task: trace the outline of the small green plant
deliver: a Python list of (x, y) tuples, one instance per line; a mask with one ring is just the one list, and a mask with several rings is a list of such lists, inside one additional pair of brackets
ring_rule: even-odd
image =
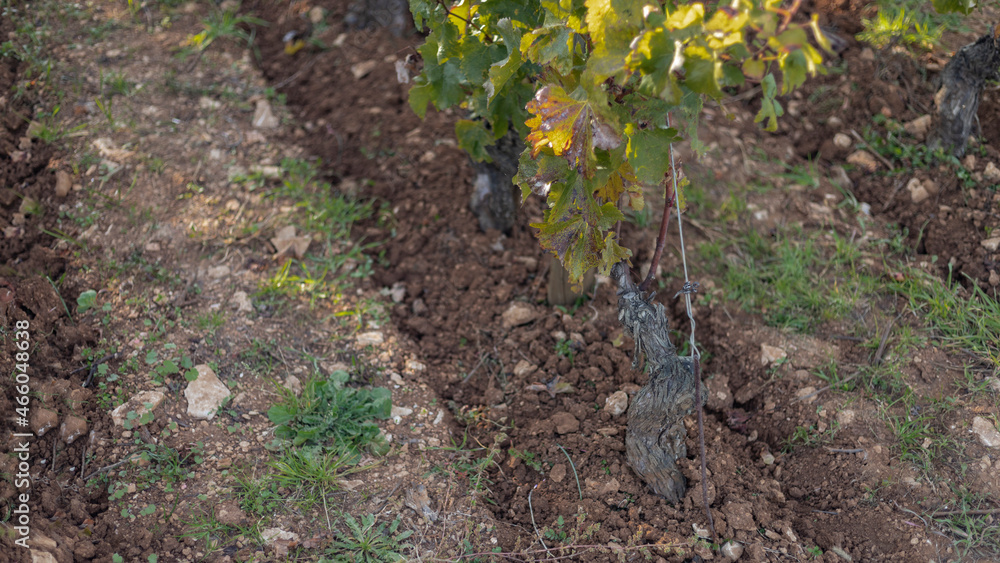
[(519, 459), (524, 462), (526, 466), (543, 475), (545, 474), (545, 467), (539, 456), (531, 452), (518, 450), (514, 448), (510, 448), (507, 453), (513, 458)]
[(877, 17), (873, 20), (861, 19), (865, 30), (857, 35), (857, 39), (879, 49), (895, 44), (899, 44), (928, 51), (933, 49), (939, 41), (944, 30), (943, 26), (933, 25), (928, 14), (920, 13), (916, 16), (902, 7), (887, 7), (878, 9)]
[(80, 294), (80, 295), (77, 299), (77, 313), (83, 313), (95, 306), (97, 294), (96, 290), (86, 290)]
[(207, 18), (201, 21), (202, 31), (194, 35), (190, 35), (185, 41), (185, 45), (194, 49), (201, 55), (216, 39), (225, 38), (244, 42), (248, 47), (252, 45), (254, 38), (253, 31), (248, 32), (243, 27), (268, 26), (267, 22), (258, 18), (244, 14), (238, 14), (233, 10), (224, 10), (214, 9)]
[(321, 445), (354, 453), (366, 450), (383, 455), (389, 448), (373, 419), (388, 420), (391, 409), (391, 395), (388, 389), (382, 388), (369, 389), (348, 387), (349, 376), (348, 372), (337, 370), (328, 377), (316, 376), (306, 383), (300, 398), (281, 387), (282, 401), (268, 409), (268, 418), (277, 426), (275, 437), (290, 440), (293, 446)]
[(401, 520), (397, 518), (388, 525), (384, 523), (378, 524), (375, 516), (371, 514), (362, 516), (360, 523), (349, 514), (344, 514), (344, 522), (347, 528), (346, 532), (338, 530), (336, 538), (326, 552), (332, 559), (321, 558), (320, 562), (343, 561), (347, 560), (362, 563), (387, 563), (404, 560), (402, 551), (413, 548), (409, 545), (401, 543), (413, 534), (412, 530), (397, 533)]
[(268, 477), (276, 484), (295, 492), (292, 499), (305, 510), (309, 510), (318, 503), (326, 506), (326, 498), (328, 494), (341, 488), (340, 482), (348, 475), (369, 468), (365, 466), (359, 466), (360, 454), (344, 447), (329, 449), (318, 446), (306, 446), (304, 447), (284, 450), (279, 458), (267, 463), (275, 472)]
[(561, 356), (573, 361), (576, 351), (572, 342), (566, 339), (559, 339), (555, 345), (555, 351)]

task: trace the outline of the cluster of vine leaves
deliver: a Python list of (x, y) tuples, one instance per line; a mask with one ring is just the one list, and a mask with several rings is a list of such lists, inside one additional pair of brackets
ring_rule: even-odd
[[(623, 208), (642, 209), (644, 187), (663, 189), (672, 172), (667, 152), (670, 143), (686, 139), (699, 153), (703, 150), (696, 136), (698, 117), (705, 101), (722, 99), (726, 90), (757, 82), (761, 89), (761, 107), (754, 120), (773, 132), (783, 109), (776, 95), (787, 94), (812, 75), (823, 73), (821, 49), (830, 49), (815, 16), (805, 24), (791, 21), (802, 0), (659, 1), (655, 0), (462, 0), (453, 4), (443, 0), (409, 0), (416, 27), (430, 31), (419, 50), (424, 65), (408, 95), (411, 108), (423, 118), (430, 103), (440, 110), (460, 105), (471, 119), (460, 119), (455, 127), (460, 146), (478, 161), (490, 160), (485, 149), (514, 126), (526, 143), (515, 179), (525, 198), (533, 192), (547, 198), (548, 209), (542, 222), (533, 224), (542, 247), (558, 256), (576, 284), (591, 267), (606, 275), (614, 263), (630, 257), (633, 253), (621, 245), (614, 227), (623, 219)], [(937, 11), (970, 13), (978, 0), (932, 0)], [(670, 111), (680, 115), (684, 131), (665, 125)], [(683, 209), (683, 190), (678, 190), (671, 202)]]
[[(663, 3), (634, 0), (463, 0), (451, 6), (435, 0), (410, 0), (416, 26), (431, 31), (419, 50), (424, 66), (408, 95), (412, 109), (422, 117), (430, 103), (439, 109), (462, 105), (470, 116), (455, 125), (460, 145), (478, 160), (488, 160), (485, 148), (514, 126), (527, 144), (515, 179), (525, 197), (534, 192), (547, 198), (548, 207), (543, 222), (534, 224), (542, 247), (558, 255), (574, 283), (593, 267), (606, 274), (614, 263), (632, 256), (621, 244), (613, 227), (622, 219), (624, 206), (640, 210), (645, 187), (661, 188), (670, 173), (669, 144), (686, 138), (698, 147), (694, 129), (705, 99), (722, 99), (724, 90), (752, 81), (761, 83), (762, 105), (755, 119), (773, 131), (782, 112), (775, 73), (779, 73), (782, 95), (803, 83), (806, 77), (823, 71), (820, 48), (830, 48), (815, 19), (803, 24), (790, 21), (799, 0), (784, 8), (782, 0), (732, 0), (708, 12), (705, 3)], [(687, 130), (666, 127), (666, 115), (678, 111)]]

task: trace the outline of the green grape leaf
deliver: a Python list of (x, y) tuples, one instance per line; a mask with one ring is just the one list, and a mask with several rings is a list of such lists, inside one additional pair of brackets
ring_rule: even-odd
[(932, 4), (937, 12), (942, 14), (958, 12), (964, 15), (968, 15), (978, 4), (977, 0), (932, 0)]
[(503, 47), (494, 44), (486, 45), (474, 37), (466, 37), (462, 42), (460, 62), (460, 68), (468, 82), (472, 84), (480, 84), (487, 80), (487, 73), (490, 67), (502, 57)]
[(519, 159), (518, 171), (513, 180), (521, 189), (523, 202), (532, 193), (542, 196), (548, 196), (552, 182), (566, 178), (570, 171), (565, 159), (542, 153), (536, 159), (531, 156), (531, 149), (527, 148), (522, 153)]
[(425, 20), (431, 19), (438, 6), (437, 2), (433, 0), (409, 0), (409, 5), (411, 13), (413, 17), (415, 26), (417, 30), (423, 29)]
[(520, 48), (521, 36), (521, 30), (514, 28), (510, 19), (505, 18), (497, 22), (496, 28), (502, 38), (502, 43), (508, 50), (507, 57), (491, 66), (488, 73), (489, 77), (484, 84), (488, 103), (492, 103), (493, 100), (507, 82), (523, 64)]
[(604, 247), (602, 251), (601, 259), (599, 265), (599, 272), (603, 275), (609, 275), (611, 267), (616, 263), (624, 260), (628, 260), (632, 255), (631, 250), (622, 247), (617, 243), (615, 232), (608, 232), (603, 242)]
[(487, 131), (482, 121), (475, 121), (463, 119), (457, 121), (455, 129), (459, 147), (467, 152), (472, 158), (478, 162), (491, 162), (492, 160), (484, 148), (493, 144), (494, 139), (492, 133)]
[(742, 69), (744, 76), (757, 80), (759, 80), (763, 78), (766, 67), (765, 62), (759, 59), (748, 59), (743, 62)]
[(414, 79), (414, 84), (409, 93), (409, 103), (414, 112), (422, 118), (426, 113), (427, 104), (433, 102), (438, 109), (444, 109), (460, 103), (466, 97), (462, 87), (464, 76), (460, 67), (460, 59), (439, 59), (438, 54), (439, 41), (436, 34), (432, 34), (427, 38), (427, 42), (418, 49), (424, 61), (424, 68), (422, 73)]
[(625, 131), (628, 141), (626, 152), (628, 160), (635, 172), (636, 177), (641, 184), (660, 185), (670, 168), (669, 148), (671, 143), (680, 140), (675, 129), (671, 128), (665, 129), (654, 128), (640, 129), (630, 122), (626, 127)]
[(761, 82), (763, 95), (761, 108), (755, 118), (755, 123), (759, 123), (767, 119), (767, 124), (764, 130), (773, 131), (777, 130), (777, 118), (784, 114), (784, 110), (780, 104), (775, 98), (777, 88), (773, 74), (767, 74)]
[(619, 168), (609, 175), (608, 179), (595, 192), (596, 196), (606, 202), (616, 203), (623, 194), (628, 194), (628, 206), (637, 211), (641, 210), (644, 206), (644, 197), (642, 188), (631, 165), (628, 160), (623, 160)]
[(573, 67), (573, 49), (574, 35), (568, 27), (560, 25), (538, 29), (523, 36), (521, 42), (521, 51), (529, 60), (538, 64), (550, 66), (563, 75), (571, 74)]
[(594, 147), (606, 150), (617, 148), (622, 142), (612, 126), (596, 113), (590, 101), (579, 101), (568, 96), (560, 86), (548, 85), (540, 89), (533, 100), (527, 104), (527, 110), (535, 115), (526, 122), (531, 131), (526, 140), (532, 150), (532, 157), (536, 157), (544, 148), (551, 148), (555, 155), (563, 156), (572, 167), (589, 179), (593, 177), (596, 164), (593, 152)]
[(703, 57), (708, 54), (700, 49), (687, 49), (684, 63), (685, 75), (684, 85), (698, 93), (707, 95), (717, 99), (722, 98), (722, 93), (719, 87), (723, 77), (721, 61)]

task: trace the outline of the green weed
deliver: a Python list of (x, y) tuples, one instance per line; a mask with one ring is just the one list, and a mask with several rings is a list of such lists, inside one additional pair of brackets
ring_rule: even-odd
[(391, 407), (390, 391), (384, 388), (363, 389), (346, 386), (350, 376), (344, 371), (336, 371), (327, 378), (315, 377), (306, 383), (299, 398), (282, 387), (278, 387), (283, 399), (268, 410), (268, 417), (276, 426), (275, 437), (290, 440), (293, 446), (326, 446), (354, 453), (367, 450), (382, 455), (389, 449), (374, 419), (389, 419)]
[(332, 562), (349, 561), (361, 563), (376, 563), (401, 561), (405, 558), (399, 552), (413, 548), (409, 545), (401, 543), (413, 534), (412, 530), (396, 533), (401, 522), (398, 517), (386, 526), (386, 523), (378, 524), (373, 514), (362, 516), (360, 523), (348, 514), (344, 514), (344, 520), (348, 531), (337, 531), (337, 537), (326, 552), (333, 559), (321, 558), (320, 562)]

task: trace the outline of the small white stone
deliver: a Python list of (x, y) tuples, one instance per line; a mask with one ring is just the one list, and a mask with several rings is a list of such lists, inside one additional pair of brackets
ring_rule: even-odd
[(400, 424), (403, 417), (408, 416), (413, 413), (413, 409), (411, 408), (395, 406), (391, 407), (390, 417), (395, 424)]
[(998, 168), (996, 164), (991, 161), (987, 163), (987, 164), (983, 172), (983, 178), (991, 183), (1000, 183), (1000, 168)]
[(852, 144), (851, 138), (847, 135), (842, 133), (837, 133), (833, 139), (834, 145), (840, 148), (850, 148)]
[(290, 375), (285, 378), (284, 386), (296, 396), (300, 395), (302, 391), (302, 387), (300, 379), (294, 375)]
[(847, 162), (856, 166), (865, 171), (870, 173), (875, 171), (878, 167), (878, 163), (873, 155), (866, 151), (860, 150), (850, 154), (847, 158)]
[(761, 363), (765, 366), (773, 364), (786, 358), (787, 354), (783, 349), (765, 344), (761, 344)]
[(523, 377), (531, 375), (538, 367), (532, 364), (526, 360), (522, 359), (515, 366), (513, 372), (516, 377)]
[(523, 325), (531, 322), (538, 318), (538, 314), (532, 306), (524, 302), (518, 301), (510, 304), (508, 308), (502, 315), (502, 325), (506, 330), (514, 327)]
[(274, 114), (269, 103), (266, 99), (257, 99), (256, 106), (252, 122), (252, 127), (262, 129), (270, 129), (277, 128), (280, 124), (280, 120)]
[(723, 545), (721, 549), (722, 554), (730, 561), (738, 561), (744, 552), (744, 548), (741, 544), (731, 541)]
[(362, 347), (370, 345), (381, 345), (384, 341), (384, 337), (382, 333), (378, 331), (373, 331), (369, 332), (363, 333), (357, 335), (356, 340), (357, 344)]
[(981, 241), (981, 245), (988, 250), (992, 252), (996, 252), (1000, 246), (1000, 237), (993, 237)]
[(627, 393), (619, 389), (607, 398), (604, 410), (613, 416), (619, 416), (627, 411), (628, 403), (628, 397)]
[(401, 282), (397, 282), (391, 287), (389, 291), (391, 298), (394, 303), (400, 303), (405, 299), (406, 289), (405, 285)]
[(248, 313), (253, 311), (252, 303), (248, 295), (245, 291), (238, 291), (234, 293), (231, 301), (237, 312), (244, 313)]
[(298, 534), (280, 529), (281, 528), (269, 528), (260, 532), (261, 537), (265, 542), (267, 544), (271, 544), (276, 540), (294, 541), (297, 542), (299, 538)]
[(912, 135), (919, 141), (923, 141), (925, 138), (930, 128), (932, 119), (930, 115), (924, 115), (908, 122), (903, 125), (905, 131)]
[(775, 459), (775, 458), (772, 454), (768, 452), (764, 452), (761, 457), (761, 459), (765, 464), (766, 465), (770, 465), (774, 463)]
[(187, 414), (193, 418), (211, 420), (215, 415), (217, 410), (222, 403), (230, 394), (230, 390), (217, 376), (209, 366), (203, 364), (194, 367), (199, 376), (193, 381), (189, 382), (184, 392), (188, 403)]
[(921, 203), (930, 197), (930, 195), (919, 180), (916, 178), (912, 178), (907, 184), (906, 188), (910, 194), (913, 203)]
[(164, 393), (157, 391), (143, 391), (130, 398), (127, 402), (117, 407), (110, 413), (114, 423), (118, 426), (122, 426), (129, 411), (134, 411), (140, 417), (147, 412), (155, 410), (165, 399)]
[(982, 444), (991, 448), (1000, 448), (1000, 432), (989, 420), (978, 416), (973, 419), (971, 431), (979, 437)]
[(841, 426), (846, 426), (851, 424), (855, 419), (855, 411), (849, 409), (845, 409), (845, 410), (838, 412), (836, 416), (837, 423)]

